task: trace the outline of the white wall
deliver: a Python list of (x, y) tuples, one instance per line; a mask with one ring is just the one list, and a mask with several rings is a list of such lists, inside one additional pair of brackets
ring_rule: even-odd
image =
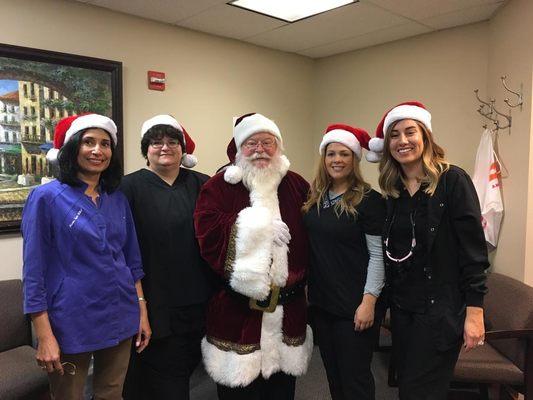
[[(313, 162), (307, 157), (313, 146), (308, 139), (312, 130), (312, 85), (313, 61), (305, 57), (288, 54), (146, 20), (71, 1), (49, 0), (2, 0), (2, 29), (1, 42), (18, 45), (115, 60), (123, 62), (125, 153), (125, 170), (130, 172), (143, 166), (144, 162), (140, 155), (140, 126), (144, 120), (158, 113), (173, 113), (186, 128), (197, 144), (198, 170), (211, 174), (221, 165), (227, 163), (225, 150), (232, 134), (232, 117), (251, 112), (260, 112), (275, 120), (282, 130), (286, 149), (294, 170), (308, 177)], [(0, 268), (0, 280), (20, 276), (21, 264), (21, 238), (17, 237), (0, 237), (0, 253), (8, 257)], [(167, 90), (161, 93), (147, 90), (147, 70), (165, 71), (167, 75)]]
[(508, 97), (512, 99), (512, 95), (504, 90), (500, 80), (500, 75), (508, 75), (508, 85), (516, 89), (522, 82), (524, 89), (524, 106), (522, 110), (512, 109), (512, 127), (509, 135), (507, 130), (499, 135), (499, 148), (502, 159), (509, 171), (509, 177), (503, 180), (503, 186), (505, 213), (499, 245), (493, 262), (497, 270), (533, 285), (533, 159), (531, 135), (532, 79), (533, 55), (532, 41), (533, 35), (533, 27), (530, 23), (533, 17), (533, 2), (526, 0), (511, 0), (490, 22), (489, 44), (488, 94), (497, 99), (497, 105), (502, 111), (510, 112), (502, 100)]
[[(510, 177), (503, 181), (506, 212), (499, 248), (493, 257), (496, 270), (533, 284), (533, 143), (530, 139), (532, 123), (531, 103), (533, 54), (531, 49), (533, 2), (526, 0), (510, 0), (491, 21), (442, 31), (318, 60), (314, 60), (174, 27), (78, 3), (58, 0), (2, 0), (2, 42), (122, 61), (124, 66), (125, 167), (128, 172), (144, 166), (139, 151), (139, 128), (143, 120), (157, 113), (170, 112), (178, 117), (197, 142), (198, 169), (210, 174), (225, 161), (225, 147), (231, 135), (231, 117), (250, 111), (262, 112), (276, 120), (284, 133), (287, 151), (295, 170), (310, 178), (317, 158), (317, 147), (324, 129), (329, 123), (342, 122), (364, 127), (373, 135), (377, 123), (387, 108), (401, 101), (415, 99), (423, 101), (432, 110), (436, 139), (447, 151), (449, 160), (472, 172), (476, 149), (480, 138), (482, 119), (476, 112), (477, 103), (472, 90), (479, 87), (481, 94), (497, 97), (499, 106), (506, 95), (501, 88), (499, 76), (506, 73), (512, 86), (524, 83), (525, 111), (513, 110), (513, 126), (511, 135), (501, 134), (499, 140), (502, 157), (510, 171)], [(0, 252), (6, 256), (0, 271), (0, 279), (20, 276), (21, 240), (18, 236), (0, 237)], [(164, 70), (167, 74), (167, 91), (163, 93), (147, 91), (146, 70)], [(371, 183), (377, 187), (377, 167), (364, 162), (363, 171)]]
[[(486, 22), (411, 38), (319, 60), (316, 67), (315, 84), (316, 111), (314, 120), (316, 143), (329, 123), (338, 122), (352, 124), (367, 129), (370, 135), (374, 136), (378, 122), (389, 108), (403, 101), (418, 100), (425, 104), (432, 113), (433, 131), (437, 140), (447, 151), (448, 159), (469, 171), (473, 169), (476, 151), (481, 131), (480, 119), (476, 111), (476, 101), (473, 93), (474, 87), (486, 92), (488, 45), (487, 37), (489, 30)], [(377, 188), (378, 165), (364, 161), (362, 165), (365, 177)]]

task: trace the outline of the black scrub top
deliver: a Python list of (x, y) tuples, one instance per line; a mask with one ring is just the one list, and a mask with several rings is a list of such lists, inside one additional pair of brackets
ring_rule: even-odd
[(361, 202), (357, 207), (357, 214), (353, 216), (344, 213), (339, 216), (335, 214), (334, 206), (322, 205), (318, 214), (316, 205), (309, 210), (304, 216), (304, 223), (309, 236), (310, 248), (310, 264), (308, 294), (310, 303), (338, 316), (352, 319), (356, 309), (362, 300), (367, 273), (369, 257), (365, 234), (381, 236), (385, 217), (385, 202), (378, 192), (371, 190), (365, 194)]
[(142, 256), (143, 268), (146, 275), (142, 280), (144, 293), (148, 301), (149, 317), (155, 337), (164, 337), (176, 332), (172, 327), (177, 324), (174, 319), (190, 318), (190, 313), (201, 315), (200, 309), (182, 311), (184, 306), (201, 305), (207, 302), (211, 287), (210, 271), (206, 262), (201, 258), (193, 224), (193, 215), (197, 197), (202, 185), (208, 180), (209, 176), (182, 167), (178, 176), (173, 184), (169, 185), (153, 172), (144, 168), (124, 177), (120, 187), (128, 199), (133, 215)]

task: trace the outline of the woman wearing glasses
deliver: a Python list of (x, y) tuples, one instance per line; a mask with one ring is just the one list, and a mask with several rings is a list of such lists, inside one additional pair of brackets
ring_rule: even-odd
[(125, 197), (116, 189), (120, 181), (121, 169), (116, 152), (117, 130), (113, 120), (95, 113), (64, 118), (55, 126), (54, 147), (48, 154), (49, 160), (58, 159), (59, 179), (39, 186), (30, 193), (23, 212), (22, 224), (23, 244), (24, 312), (31, 315), (38, 340), (37, 362), (48, 374), (53, 399), (81, 399), (91, 356), (94, 356), (94, 398), (120, 398), (128, 364), (131, 339), (135, 336), (140, 351), (148, 344), (150, 333), (140, 280), (143, 276), (140, 254), (130, 209)]
[(367, 148), (369, 137), (367, 131), (341, 124), (328, 126), (319, 148), (321, 156), (308, 200), (303, 207), (305, 224), (309, 237), (311, 250), (308, 295), (312, 310), (315, 333), (327, 374), (332, 400), (365, 399), (375, 399), (374, 381), (370, 366), (379, 328), (379, 307), (376, 303), (384, 283), (384, 273), (381, 237), (385, 211), (383, 198), (364, 181), (360, 171), (359, 164), (363, 148)]
[(477, 196), (469, 176), (461, 169), (445, 161), (443, 149), (434, 142), (431, 123), (431, 115), (420, 102), (406, 102), (395, 107), (386, 113), (378, 126), (375, 138), (370, 141), (371, 152), (366, 157), (373, 161), (379, 160), (381, 154), (379, 183), (387, 203), (387, 218), (384, 232), (385, 260), (387, 283), (390, 288), (390, 301), (394, 349), (401, 399), (446, 399), (448, 387), (462, 342), (467, 351), (484, 343), (484, 328), (482, 303), (486, 291), (484, 270), (489, 266)]
[(133, 351), (124, 391), (124, 399), (189, 399), (189, 377), (201, 359), (200, 342), (205, 330), (205, 309), (209, 294), (208, 268), (200, 256), (193, 226), (193, 214), (199, 190), (209, 176), (182, 167), (192, 168), (196, 163), (196, 158), (192, 155), (195, 145), (183, 127), (171, 115), (158, 115), (144, 122), (141, 131), (141, 153), (147, 161), (147, 167), (124, 177), (121, 187), (131, 206), (140, 245), (145, 276), (143, 284), (153, 336), (149, 347), (141, 355)]

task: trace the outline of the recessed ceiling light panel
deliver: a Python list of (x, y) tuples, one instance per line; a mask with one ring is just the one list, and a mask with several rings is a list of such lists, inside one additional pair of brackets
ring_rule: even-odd
[(228, 4), (266, 15), (289, 22), (293, 22), (318, 14), (358, 1), (359, 0), (236, 0), (228, 2)]

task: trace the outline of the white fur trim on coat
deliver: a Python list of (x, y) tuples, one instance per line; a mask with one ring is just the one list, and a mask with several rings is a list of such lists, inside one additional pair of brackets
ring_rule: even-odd
[(295, 376), (301, 376), (307, 371), (313, 348), (313, 335), (310, 327), (306, 326), (306, 337), (304, 343), (299, 346), (291, 346), (283, 343), (283, 334), (282, 330), (283, 316), (283, 306), (277, 306), (274, 313), (263, 313), (263, 317), (261, 331), (261, 338), (260, 342), (262, 358), (261, 359), (261, 372), (263, 377), (267, 379), (276, 372), (282, 371), (287, 374)]
[(235, 260), (233, 264), (229, 283), (233, 290), (252, 298), (260, 300), (265, 300), (270, 290), (270, 282), (269, 271), (271, 264), (271, 257), (273, 237), (272, 214), (268, 208), (256, 206), (245, 208), (239, 212), (236, 222), (235, 255)]
[(312, 355), (313, 345), (313, 335), (310, 327), (306, 326), (306, 337), (304, 343), (299, 346), (291, 346), (283, 343), (282, 323), (283, 319), (283, 306), (277, 306), (275, 313), (264, 313), (261, 329), (260, 349), (248, 354), (238, 354), (233, 351), (225, 351), (208, 342), (205, 337), (202, 341), (202, 352), (205, 369), (215, 382), (230, 387), (247, 386), (261, 374), (266, 380), (275, 373), (280, 371), (293, 376), (300, 376), (306, 373)]
[(204, 336), (201, 345), (204, 367), (209, 376), (217, 383), (228, 387), (247, 386), (258, 377), (261, 370), (261, 351), (259, 350), (249, 354), (238, 354), (232, 351), (223, 351), (207, 341)]

